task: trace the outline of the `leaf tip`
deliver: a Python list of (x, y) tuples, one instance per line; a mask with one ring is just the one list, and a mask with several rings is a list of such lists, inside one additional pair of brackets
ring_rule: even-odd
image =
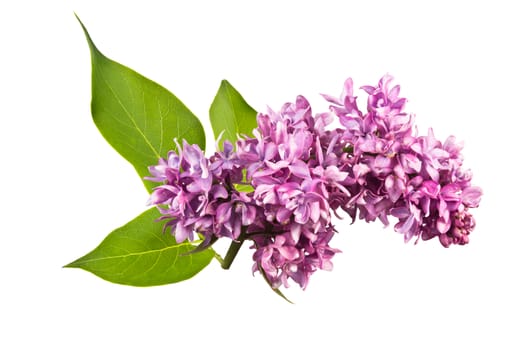
[(67, 264), (61, 267), (64, 268), (76, 268), (81, 267), (79, 263), (80, 258), (76, 260)]
[(96, 54), (101, 55), (100, 51), (98, 49), (92, 40), (90, 35), (87, 29), (79, 17), (76, 12), (73, 12), (76, 18), (80, 24), (85, 35), (91, 52), (92, 57), (94, 58)]

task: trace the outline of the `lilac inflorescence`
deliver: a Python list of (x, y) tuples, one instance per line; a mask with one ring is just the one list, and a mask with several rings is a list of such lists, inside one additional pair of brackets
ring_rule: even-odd
[(398, 219), (394, 230), (403, 234), (406, 242), (414, 237), (426, 240), (437, 237), (443, 246), (447, 247), (452, 244), (466, 244), (469, 240), (469, 235), (475, 224), (468, 210), (478, 206), (482, 192), (480, 188), (471, 185), (472, 173), (462, 168), (463, 158), (461, 154), (463, 144), (456, 141), (455, 137), (450, 136), (443, 143), (435, 138), (431, 128), (426, 136), (417, 136), (413, 131), (413, 115), (404, 112), (405, 99), (399, 97), (400, 85), (391, 86), (392, 76), (386, 75), (380, 81), (377, 87), (365, 86), (361, 88), (368, 94), (367, 113), (361, 112), (356, 105), (351, 78), (346, 81), (344, 91), (339, 99), (325, 97), (332, 103), (331, 110), (337, 115), (344, 128), (343, 140), (352, 146), (350, 161), (351, 174), (354, 184), (348, 188), (351, 200), (361, 219), (372, 221), (378, 218), (386, 225), (391, 216)]
[[(289, 285), (289, 278), (305, 289), (312, 273), (319, 269), (332, 270), (332, 257), (340, 251), (329, 244), (336, 231), (332, 222), (332, 216), (340, 217), (340, 211), (344, 211), (354, 220), (358, 218), (368, 221), (380, 220), (387, 226), (391, 217), (396, 219), (395, 230), (404, 235), (405, 241), (415, 238), (425, 240), (437, 237), (443, 246), (467, 243), (476, 222), (468, 210), (479, 205), (482, 189), (471, 185), (472, 173), (462, 168), (462, 145), (452, 136), (442, 143), (435, 138), (430, 128), (427, 136), (417, 136), (413, 123), (415, 117), (404, 112), (406, 99), (399, 97), (399, 85), (391, 86), (391, 77), (386, 75), (374, 86), (361, 87), (368, 95), (366, 113), (358, 108), (351, 78), (347, 79), (341, 97), (323, 96), (331, 105), (329, 111), (314, 115), (305, 97), (298, 96), (295, 103), (287, 103), (278, 111), (270, 110), (257, 116), (258, 127), (253, 132), (254, 138), (242, 135), (234, 145), (225, 139), (221, 150), (207, 159), (199, 147), (185, 142), (156, 165), (151, 167), (149, 180), (161, 183), (153, 191), (148, 203), (158, 206), (166, 227), (179, 242), (195, 240), (195, 232), (202, 236), (204, 246), (224, 237), (237, 241), (251, 240), (253, 250), (253, 271), (259, 271), (273, 288)], [(340, 127), (329, 127), (336, 118)]]

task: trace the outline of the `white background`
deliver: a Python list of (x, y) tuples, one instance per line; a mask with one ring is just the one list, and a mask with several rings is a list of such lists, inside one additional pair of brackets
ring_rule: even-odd
[[(432, 2), (354, 1), (137, 1), (13, 1), (0, 4), (0, 206), (0, 349), (164, 349), (168, 348), (259, 349), (389, 349), (522, 349), (523, 343), (521, 180), (522, 22), (516, 1), (436, 1)], [(344, 251), (334, 258), (334, 271), (315, 273), (305, 293), (295, 287), (286, 292), (296, 303), (292, 306), (270, 292), (259, 275), (251, 276), (251, 252), (245, 246), (230, 271), (223, 271), (216, 262), (195, 278), (180, 284), (150, 288), (132, 288), (108, 283), (82, 270), (60, 268), (93, 248), (111, 231), (143, 211), (147, 195), (132, 167), (117, 155), (99, 134), (90, 117), (90, 58), (85, 39), (73, 11), (81, 17), (102, 52), (170, 89), (203, 120), (211, 136), (206, 112), (222, 78), (228, 79), (258, 111), (269, 105), (275, 108), (303, 93), (319, 112), (327, 107), (318, 93), (339, 94), (345, 77), (352, 76), (357, 86), (376, 83), (387, 71), (396, 77), (423, 134), (432, 125), (438, 139), (453, 134), (465, 142), (465, 165), (473, 169), (476, 183), (485, 190), (481, 207), (474, 211), (478, 223), (469, 246), (444, 249), (435, 241), (404, 245), (402, 237), (380, 224), (339, 222), (333, 245)]]

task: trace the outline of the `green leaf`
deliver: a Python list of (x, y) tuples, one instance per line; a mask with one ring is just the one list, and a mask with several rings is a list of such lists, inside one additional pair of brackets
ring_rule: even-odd
[(227, 81), (223, 80), (210, 108), (210, 120), (216, 140), (223, 131), (222, 140), (228, 140), (234, 143), (237, 139), (237, 134), (244, 134), (252, 136), (252, 131), (257, 127), (257, 123), (256, 119), (257, 113), (243, 98), (235, 88)]
[[(78, 19), (85, 33), (91, 54), (92, 66), (92, 95), (91, 110), (94, 121), (100, 132), (113, 148), (133, 165), (141, 178), (149, 175), (148, 166), (156, 165), (160, 157), (166, 157), (169, 150), (174, 149), (173, 138), (186, 139), (189, 144), (198, 144), (203, 151), (205, 147), (205, 136), (203, 127), (198, 119), (181, 101), (165, 88), (134, 71), (104, 56), (95, 46), (82, 22)], [(149, 191), (156, 185), (148, 181), (143, 182)]]
[(291, 300), (286, 297), (279, 289), (280, 288), (273, 288), (265, 272), (261, 266), (262, 265), (258, 264), (258, 268), (262, 275), (265, 281), (272, 290), (274, 292), (279, 296), (289, 303), (292, 304), (294, 304)]
[(247, 171), (248, 170), (244, 169), (242, 171), (243, 176), (242, 179), (242, 183), (240, 183), (234, 184), (235, 189), (240, 192), (250, 193), (254, 191), (254, 187), (248, 182), (247, 175)]
[(240, 192), (250, 193), (254, 191), (254, 187), (252, 185), (246, 184), (234, 184), (235, 189)]
[(195, 253), (189, 254), (196, 246), (186, 242), (178, 244), (173, 236), (167, 233), (162, 234), (163, 222), (154, 221), (160, 216), (156, 208), (151, 208), (123, 226), (113, 231), (102, 241), (100, 245), (88, 254), (65, 266), (70, 267), (81, 268), (94, 274), (108, 281), (121, 284), (137, 286), (149, 286), (160, 285), (178, 282), (191, 278), (208, 265), (214, 256), (214, 251), (210, 249)]

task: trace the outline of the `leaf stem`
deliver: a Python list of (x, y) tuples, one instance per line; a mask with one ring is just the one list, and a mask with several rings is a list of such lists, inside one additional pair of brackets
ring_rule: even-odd
[(224, 260), (221, 256), (221, 255), (216, 252), (215, 253), (214, 258), (221, 264), (219, 265), (223, 265), (224, 264)]

